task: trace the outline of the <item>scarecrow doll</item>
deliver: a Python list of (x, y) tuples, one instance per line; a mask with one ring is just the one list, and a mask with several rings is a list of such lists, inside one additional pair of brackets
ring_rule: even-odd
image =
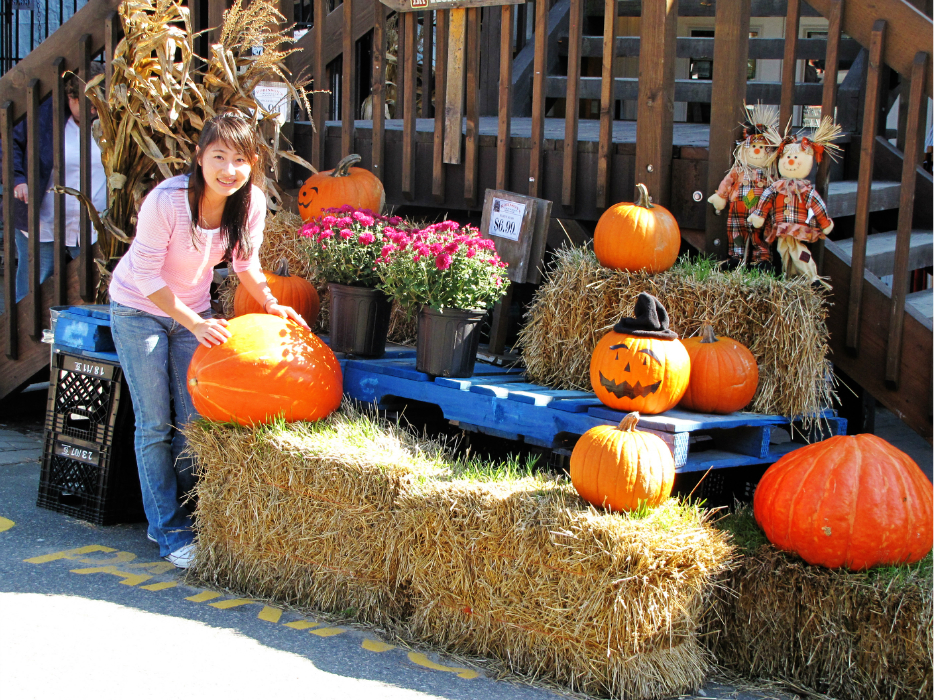
[(760, 231), (748, 223), (747, 218), (766, 189), (775, 180), (774, 161), (777, 147), (782, 141), (777, 129), (778, 111), (776, 107), (757, 104), (751, 111), (748, 122), (744, 127), (743, 139), (737, 142), (734, 152), (734, 165), (723, 179), (716, 192), (708, 198), (718, 215), (728, 206), (727, 230), (729, 241), (728, 257), (733, 265), (741, 262), (771, 268), (771, 250), (765, 239), (769, 232), (767, 228)]
[(816, 265), (806, 243), (812, 243), (824, 237), (832, 231), (834, 225), (827, 212), (826, 205), (807, 178), (815, 161), (819, 164), (825, 154), (834, 157), (839, 148), (831, 142), (839, 136), (841, 129), (828, 117), (824, 117), (814, 134), (800, 138), (786, 136), (778, 149), (778, 170), (781, 177), (766, 189), (748, 218), (748, 222), (757, 229), (766, 230), (765, 239), (768, 243), (776, 242), (786, 276), (802, 275), (830, 289), (830, 285), (818, 277)]

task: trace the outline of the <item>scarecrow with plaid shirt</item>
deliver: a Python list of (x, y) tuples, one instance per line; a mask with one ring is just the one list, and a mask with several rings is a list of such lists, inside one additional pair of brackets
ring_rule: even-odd
[(768, 229), (759, 231), (746, 220), (757, 205), (761, 196), (775, 178), (774, 163), (776, 148), (782, 142), (777, 130), (778, 111), (775, 107), (758, 104), (750, 110), (749, 122), (744, 126), (743, 140), (737, 142), (734, 152), (734, 165), (723, 179), (716, 192), (708, 198), (718, 215), (729, 205), (728, 211), (727, 228), (729, 242), (728, 255), (733, 264), (741, 262), (771, 269), (771, 249), (766, 239), (769, 233)]
[(781, 176), (764, 191), (757, 205), (748, 218), (748, 222), (757, 229), (768, 231), (764, 238), (768, 242), (777, 241), (776, 246), (781, 257), (786, 276), (803, 275), (829, 289), (830, 285), (818, 276), (815, 262), (805, 243), (813, 243), (829, 234), (834, 225), (828, 214), (825, 203), (807, 179), (815, 160), (820, 163), (826, 151), (833, 157), (839, 148), (830, 142), (839, 136), (840, 128), (832, 123), (831, 117), (824, 117), (812, 136), (784, 138), (778, 150), (778, 169)]

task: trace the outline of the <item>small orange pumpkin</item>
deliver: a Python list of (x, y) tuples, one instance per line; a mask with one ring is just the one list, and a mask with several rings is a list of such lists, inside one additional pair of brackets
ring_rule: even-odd
[(362, 168), (350, 167), (363, 159), (355, 153), (343, 158), (334, 169), (314, 174), (305, 181), (298, 194), (298, 212), (303, 221), (307, 222), (321, 215), (324, 210), (349, 205), (357, 209), (367, 209), (379, 214), (385, 203), (385, 192), (381, 181), (372, 173)]
[[(319, 296), (314, 286), (306, 279), (289, 275), (288, 262), (285, 258), (281, 258), (275, 272), (263, 271), (272, 294), (276, 297), (280, 304), (289, 306), (296, 310), (309, 325), (313, 326), (317, 318), (320, 308)], [(264, 313), (264, 309), (242, 285), (238, 285), (234, 298), (233, 315), (236, 317), (251, 313)]]
[(716, 337), (711, 325), (706, 323), (702, 326), (700, 336), (685, 339), (683, 343), (690, 357), (690, 378), (686, 393), (679, 404), (680, 408), (706, 413), (725, 414), (741, 410), (749, 404), (756, 392), (759, 374), (755, 357), (744, 345), (726, 336)]
[(690, 373), (690, 358), (683, 344), (677, 338), (672, 340), (641, 337), (610, 331), (598, 343), (591, 358), (590, 371), (591, 385), (597, 397), (607, 406), (622, 411), (638, 411), (649, 414), (661, 413), (677, 405), (687, 389)]
[(674, 479), (675, 467), (671, 449), (655, 434), (636, 430), (639, 414), (631, 413), (624, 417), (618, 426), (597, 426), (589, 430), (577, 441), (570, 459), (570, 474), (572, 483), (580, 496), (595, 506), (602, 506), (615, 511), (631, 511), (644, 503), (654, 508), (670, 496)]
[(312, 421), (324, 418), (339, 407), (342, 397), (342, 372), (334, 353), (316, 336), (296, 322), (268, 314), (248, 314), (229, 320), (227, 327), (232, 335), (224, 344), (209, 347), (199, 345), (192, 358), (187, 375), (188, 388), (195, 407), (202, 416), (211, 420), (226, 422), (230, 421), (243, 425), (265, 423), (280, 415), (287, 421)]
[(773, 464), (761, 478), (754, 495), (754, 515), (770, 542), (781, 549), (796, 553), (809, 563), (831, 568), (844, 567), (853, 570), (861, 570), (875, 566), (914, 563), (925, 557), (932, 548), (934, 499), (930, 482), (915, 462), (907, 455), (882, 439), (870, 434), (838, 436), (791, 451)]
[(600, 218), (594, 233), (594, 251), (599, 262), (605, 267), (633, 272), (637, 271), (662, 272), (672, 267), (677, 259), (681, 242), (680, 229), (673, 215), (666, 209), (649, 201), (649, 195), (646, 186), (641, 183), (637, 185), (638, 195), (636, 203), (619, 203), (606, 210)]

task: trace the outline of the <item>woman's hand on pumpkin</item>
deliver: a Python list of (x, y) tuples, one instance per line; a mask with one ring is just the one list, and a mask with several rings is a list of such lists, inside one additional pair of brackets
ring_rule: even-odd
[(228, 322), (224, 319), (219, 319), (212, 318), (202, 320), (193, 327), (192, 332), (200, 344), (209, 347), (222, 344), (231, 337), (231, 333), (227, 328)]
[(276, 303), (268, 303), (266, 306), (267, 313), (275, 315), (287, 320), (293, 320), (307, 329), (311, 330), (308, 324), (299, 313), (289, 306), (283, 305)]

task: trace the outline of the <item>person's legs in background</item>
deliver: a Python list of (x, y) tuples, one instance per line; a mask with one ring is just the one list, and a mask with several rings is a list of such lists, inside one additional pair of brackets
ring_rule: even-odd
[[(29, 292), (29, 239), (20, 229), (14, 229), (17, 259), (16, 276), (15, 282), (17, 303), (27, 296)], [(40, 252), (40, 285), (51, 276), (54, 265), (54, 242), (40, 242), (39, 246)]]

